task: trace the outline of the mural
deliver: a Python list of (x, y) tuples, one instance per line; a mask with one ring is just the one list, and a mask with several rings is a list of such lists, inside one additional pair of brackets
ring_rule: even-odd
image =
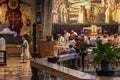
[(55, 24), (74, 24), (78, 23), (76, 24), (94, 23), (107, 23), (105, 24), (115, 23), (119, 24), (120, 22), (120, 0), (53, 0), (53, 8), (52, 12), (53, 22)]

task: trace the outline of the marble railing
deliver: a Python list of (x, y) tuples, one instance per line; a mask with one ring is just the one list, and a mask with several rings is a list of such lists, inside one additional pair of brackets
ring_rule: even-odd
[[(47, 58), (43, 58), (41, 59), (36, 59), (32, 61), (31, 60), (32, 75), (32, 79), (30, 80), (53, 80), (51, 79), (46, 79), (46, 75), (45, 77), (46, 74), (48, 78), (49, 77), (52, 75), (52, 77), (55, 77), (56, 79), (57, 80), (119, 80), (120, 78), (120, 77), (100, 77), (96, 75), (96, 76), (91, 74), (85, 73), (78, 70), (76, 70), (63, 66), (59, 65), (54, 63), (48, 62)], [(65, 55), (61, 55), (59, 56), (59, 60), (58, 62), (64, 61), (72, 59), (79, 58), (79, 55), (77, 54), (69, 54)]]

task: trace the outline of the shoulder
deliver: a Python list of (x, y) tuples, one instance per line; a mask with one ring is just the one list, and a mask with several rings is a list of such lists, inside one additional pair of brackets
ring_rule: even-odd
[(6, 39), (2, 37), (1, 40), (5, 40)]

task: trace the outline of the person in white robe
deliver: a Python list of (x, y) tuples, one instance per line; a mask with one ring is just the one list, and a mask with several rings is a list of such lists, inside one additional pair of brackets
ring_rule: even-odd
[(69, 45), (69, 41), (70, 33), (65, 30), (64, 29), (64, 33), (65, 45), (68, 46)]
[(24, 60), (32, 58), (31, 57), (29, 50), (29, 44), (27, 40), (26, 41), (25, 37), (22, 37), (23, 42), (22, 47), (21, 59), (23, 60), (24, 58)]
[[(6, 49), (6, 42), (1, 33), (0, 36), (0, 51), (5, 51)], [(4, 56), (3, 52), (0, 52), (0, 57), (3, 58), (3, 54)]]

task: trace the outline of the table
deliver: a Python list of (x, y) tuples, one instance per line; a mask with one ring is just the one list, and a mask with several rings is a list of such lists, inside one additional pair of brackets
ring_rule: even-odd
[(59, 53), (61, 53), (69, 47), (67, 46), (55, 45), (54, 48), (54, 55), (56, 56), (61, 54)]

